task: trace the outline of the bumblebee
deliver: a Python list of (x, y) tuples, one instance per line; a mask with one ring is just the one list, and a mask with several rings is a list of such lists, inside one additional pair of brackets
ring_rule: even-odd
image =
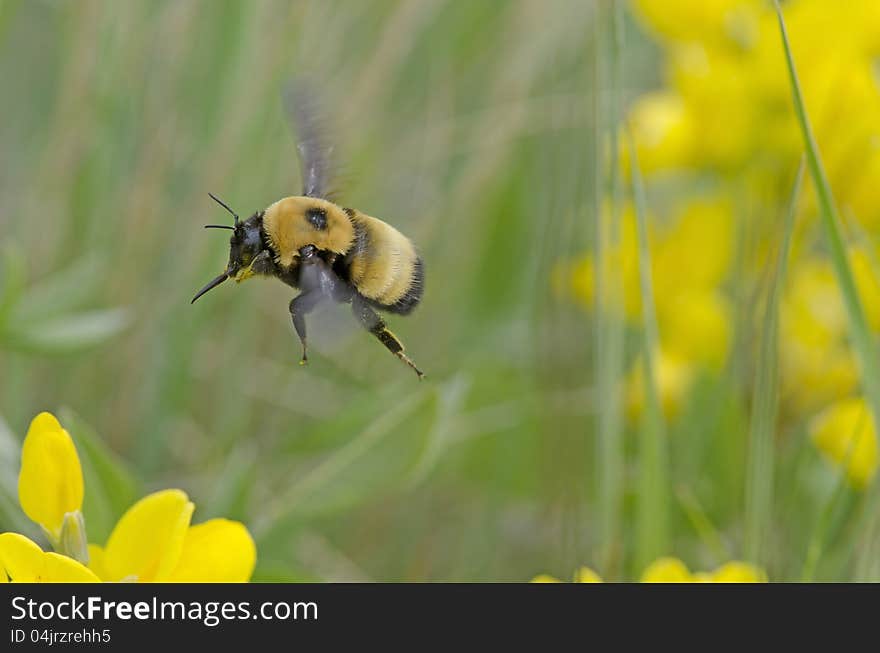
[(254, 276), (275, 277), (301, 292), (290, 302), (289, 311), (302, 347), (301, 365), (308, 362), (306, 316), (324, 301), (349, 304), (357, 321), (397, 357), (413, 369), (421, 380), (425, 375), (404, 352), (404, 345), (389, 329), (376, 310), (402, 315), (410, 314), (422, 298), (424, 283), (423, 263), (413, 243), (395, 228), (383, 221), (354, 209), (341, 207), (329, 199), (329, 151), (320, 140), (314, 117), (307, 104), (299, 103), (295, 117), (303, 182), (303, 195), (283, 198), (243, 220), (225, 203), (212, 194), (208, 195), (233, 216), (233, 225), (207, 225), (205, 227), (232, 230), (228, 263), (224, 271), (198, 291), (192, 302), (230, 278), (239, 283)]

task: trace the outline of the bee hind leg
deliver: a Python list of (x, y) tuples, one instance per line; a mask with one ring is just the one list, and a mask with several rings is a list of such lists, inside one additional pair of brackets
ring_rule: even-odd
[(293, 299), (290, 303), (289, 308), (293, 324), (302, 346), (302, 356), (300, 364), (304, 365), (308, 363), (307, 346), (307, 333), (306, 329), (305, 316), (313, 310), (326, 296), (318, 290), (313, 290), (301, 294)]
[(414, 370), (420, 380), (424, 378), (424, 374), (409, 357), (405, 355), (403, 343), (390, 331), (382, 318), (362, 299), (356, 296), (352, 301), (352, 309), (355, 316), (364, 328), (374, 335), (389, 351)]

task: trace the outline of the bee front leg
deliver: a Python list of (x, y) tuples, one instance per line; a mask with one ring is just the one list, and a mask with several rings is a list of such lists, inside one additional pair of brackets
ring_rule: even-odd
[(361, 297), (356, 295), (352, 300), (352, 309), (355, 316), (361, 324), (381, 342), (391, 352), (415, 371), (420, 380), (424, 378), (424, 374), (404, 352), (404, 346), (400, 341), (387, 327), (384, 321)]
[(322, 301), (326, 299), (331, 299), (338, 302), (345, 302), (350, 301), (351, 291), (350, 287), (339, 279), (328, 264), (320, 257), (317, 249), (312, 245), (307, 245), (299, 250), (300, 258), (298, 277), (298, 286), (304, 291), (290, 303), (290, 311), (295, 329), (302, 343), (303, 353), (301, 364), (307, 364), (306, 326), (304, 316), (310, 312)]
[(254, 259), (251, 264), (251, 270), (258, 275), (270, 275), (276, 273), (277, 269), (271, 254), (268, 250), (262, 250)]
[(305, 292), (294, 298), (290, 303), (289, 308), (294, 328), (300, 340), (302, 347), (302, 356), (300, 364), (304, 365), (308, 363), (307, 350), (306, 329), (305, 316), (313, 310), (326, 296), (318, 289)]

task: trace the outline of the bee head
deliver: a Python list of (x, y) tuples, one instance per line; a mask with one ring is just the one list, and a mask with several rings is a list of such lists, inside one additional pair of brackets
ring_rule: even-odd
[(226, 274), (237, 282), (241, 282), (253, 275), (252, 265), (257, 256), (264, 248), (261, 232), (262, 220), (262, 212), (257, 212), (243, 222), (238, 222), (233, 229), (233, 233), (230, 239), (230, 248), (229, 259)]
[(253, 264), (259, 254), (264, 248), (262, 233), (262, 225), (263, 211), (256, 212), (244, 221), (240, 221), (239, 216), (213, 194), (208, 194), (234, 216), (234, 226), (222, 225), (206, 225), (206, 228), (214, 228), (231, 230), (229, 259), (226, 270), (211, 281), (196, 294), (191, 303), (230, 277), (238, 283), (254, 275)]

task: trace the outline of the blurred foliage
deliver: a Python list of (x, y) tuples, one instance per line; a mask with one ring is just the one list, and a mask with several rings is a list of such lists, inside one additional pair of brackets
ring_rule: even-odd
[[(696, 15), (690, 32), (667, 17), (703, 3), (676, 0), (665, 13), (648, 0), (625, 4), (614, 42), (608, 35), (613, 2), (419, 0), (83, 2), (0, 2), (0, 73), (6, 97), (0, 139), (0, 527), (38, 537), (16, 506), (19, 441), (36, 412), (58, 409), (83, 459), (89, 534), (99, 541), (134, 498), (156, 488), (181, 487), (198, 505), (195, 522), (221, 515), (246, 522), (258, 542), (257, 580), (525, 580), (542, 571), (563, 578), (585, 563), (609, 580), (640, 577), (633, 550), (640, 491), (639, 394), (631, 391), (642, 363), (640, 260), (625, 152), (616, 180), (605, 161), (619, 117), (628, 116), (645, 171), (645, 220), (660, 347), (652, 361), (666, 437), (666, 522), (669, 552), (692, 569), (711, 569), (742, 556), (747, 450), (755, 369), (771, 375), (778, 365), (760, 360), (755, 342), (800, 147), (784, 75), (751, 76), (783, 52), (761, 13), (759, 37), (742, 45), (742, 22), (723, 23), (710, 11)], [(426, 263), (426, 299), (413, 316), (388, 320), (429, 378), (422, 384), (336, 306), (310, 318), (312, 361), (303, 369), (287, 309), (292, 292), (277, 281), (224, 286), (191, 307), (188, 300), (227, 260), (227, 239), (201, 225), (224, 219), (206, 193), (215, 191), (243, 216), (300, 189), (296, 152), (282, 93), (291, 79), (304, 73), (318, 79), (342, 170), (340, 201), (395, 224), (418, 244)], [(806, 566), (820, 579), (848, 579), (862, 498), (812, 445), (806, 429), (816, 402), (797, 403), (798, 378), (826, 378), (835, 363), (854, 370), (854, 361), (801, 355), (796, 335), (828, 316), (808, 299), (826, 296), (822, 274), (804, 276), (797, 264), (806, 251), (827, 267), (805, 230), (815, 225), (812, 197), (794, 227), (790, 283), (780, 301), (781, 419), (763, 416), (764, 443), (774, 448), (770, 553), (764, 566), (770, 579), (800, 578)], [(618, 217), (619, 239), (603, 256), (620, 277), (625, 325), (617, 324), (629, 389), (621, 438), (619, 529), (600, 536), (597, 418), (610, 410), (598, 392), (594, 272), (599, 213)], [(836, 320), (825, 340), (849, 354), (843, 320)], [(819, 393), (824, 401), (852, 392), (856, 380)], [(740, 16), (750, 1), (720, 0), (717, 7)], [(866, 219), (861, 244), (876, 242), (875, 222)], [(833, 168), (845, 179), (847, 156), (838, 155)], [(737, 101), (754, 109), (737, 122)], [(867, 279), (874, 261), (866, 254), (861, 269)], [(857, 92), (871, 90), (859, 70)], [(749, 129), (762, 124), (778, 141)], [(772, 156), (748, 167), (765, 148)]]
[(23, 273), (24, 264), (19, 250), (11, 248), (2, 261), (4, 286), (0, 300), (0, 341), (5, 349), (24, 353), (49, 355), (78, 352), (100, 344), (125, 328), (128, 321), (125, 309), (76, 310), (77, 305), (87, 300), (103, 280), (104, 276), (93, 258), (76, 261), (67, 268), (49, 276), (40, 283), (27, 285)]
[[(89, 530), (102, 535), (131, 497), (155, 488), (180, 486), (195, 499), (199, 520), (221, 514), (247, 522), (259, 541), (258, 579), (523, 579), (559, 560), (573, 566), (589, 542), (589, 521), (570, 500), (568, 487), (588, 485), (587, 354), (580, 310), (551, 296), (549, 277), (554, 259), (586, 247), (583, 174), (590, 174), (592, 6), (565, 2), (380, 2), (162, 2), (4, 3), (0, 16), (0, 72), (11, 104), (0, 128), (0, 216), (4, 235), (0, 407), (15, 441), (38, 410), (71, 407), (61, 416), (77, 443), (87, 475)], [(206, 192), (217, 192), (243, 215), (300, 189), (293, 137), (281, 97), (286, 82), (303, 72), (318, 78), (342, 169), (342, 202), (388, 220), (413, 238), (427, 262), (427, 300), (412, 317), (389, 320), (430, 379), (423, 384), (354, 324), (345, 308), (327, 308), (312, 319), (314, 359), (302, 369), (286, 309), (292, 293), (280, 283), (259, 282), (225, 288), (192, 308), (188, 298), (226, 262), (226, 239), (200, 228), (219, 217)], [(3, 481), (14, 500), (14, 447), (10, 446)], [(4, 510), (0, 527), (22, 529), (19, 516)], [(576, 531), (577, 543), (559, 544), (560, 529)]]

